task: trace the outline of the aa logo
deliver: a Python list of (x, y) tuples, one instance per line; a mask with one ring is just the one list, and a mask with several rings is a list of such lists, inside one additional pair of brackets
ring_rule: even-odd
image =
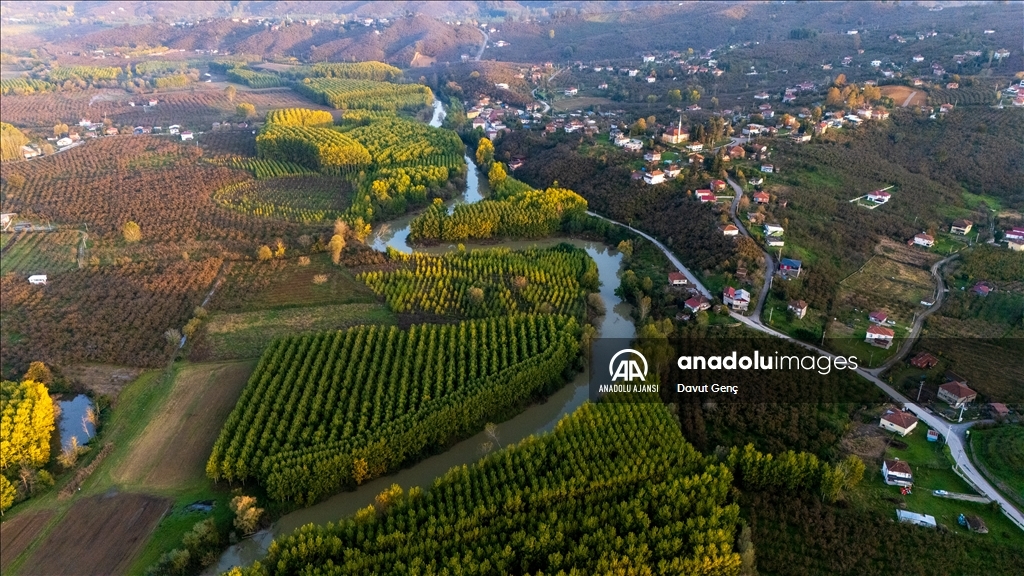
[[(611, 359), (609, 366), (609, 371), (612, 382), (621, 381), (632, 382), (635, 378), (644, 381), (648, 371), (648, 366), (646, 358), (638, 351), (631, 349), (624, 349), (617, 352)], [(641, 369), (635, 358), (639, 358), (642, 363), (643, 368)], [(616, 360), (623, 356), (623, 358), (616, 364)], [(626, 355), (631, 355), (635, 357), (634, 359)]]

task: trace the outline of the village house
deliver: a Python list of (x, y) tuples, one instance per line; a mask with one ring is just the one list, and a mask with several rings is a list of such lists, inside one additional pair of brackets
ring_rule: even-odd
[(1004, 239), (1011, 241), (1024, 242), (1024, 228), (1020, 227), (1014, 227), (1004, 232)]
[(720, 192), (726, 190), (727, 185), (725, 181), (717, 179), (710, 181), (710, 187), (712, 191), (716, 192)]
[(782, 258), (780, 262), (780, 272), (783, 276), (792, 275), (799, 277), (802, 269), (802, 263), (798, 260), (786, 258)]
[(660, 184), (665, 182), (665, 175), (663, 171), (659, 170), (654, 170), (654, 171), (645, 173), (644, 178), (645, 183), (649, 185), (653, 185)]
[(888, 409), (881, 417), (879, 426), (888, 431), (895, 432), (903, 436), (909, 434), (918, 425), (918, 419), (911, 413), (907, 411)]
[(978, 282), (972, 287), (971, 291), (974, 295), (982, 297), (988, 296), (992, 290), (992, 287), (986, 282)]
[(713, 203), (717, 201), (715, 194), (711, 190), (703, 189), (695, 191), (695, 195), (701, 203)]
[(193, 140), (194, 136), (193, 132), (189, 131), (184, 131), (180, 133), (180, 138), (182, 141)]
[(952, 111), (954, 109), (954, 105), (949, 103), (946, 103), (941, 105), (939, 110), (940, 114), (945, 114)]
[(771, 96), (766, 92), (763, 91), (756, 94), (755, 93), (754, 99), (761, 100), (768, 100)]
[(690, 164), (695, 164), (699, 165), (703, 163), (705, 159), (703, 155), (695, 153), (689, 155), (688, 158)]
[(913, 477), (912, 470), (908, 463), (897, 458), (893, 460), (887, 459), (883, 461), (882, 470), (882, 474), (886, 484), (904, 487), (908, 487), (913, 485)]
[(956, 409), (966, 405), (975, 400), (977, 396), (976, 392), (964, 383), (956, 381), (950, 381), (940, 386), (938, 390), (938, 398), (948, 403), (952, 408)]
[(669, 286), (685, 286), (688, 282), (686, 276), (681, 272), (675, 271), (677, 272), (670, 272), (668, 276)]
[(676, 178), (681, 174), (681, 170), (676, 164), (672, 164), (664, 169), (666, 178)]
[(797, 143), (803, 143), (810, 142), (812, 138), (812, 135), (808, 133), (799, 134), (795, 133), (791, 136), (791, 140)]
[(748, 179), (748, 183), (752, 185), (758, 187), (764, 184), (764, 177), (756, 175)]
[(991, 403), (988, 405), (991, 416), (995, 418), (1004, 418), (1008, 416), (1010, 412), (1008, 408), (1005, 404), (1001, 403)]
[(759, 191), (753, 194), (753, 201), (757, 204), (768, 204), (770, 200), (770, 196), (767, 192)]
[(768, 236), (765, 240), (766, 246), (770, 248), (779, 248), (784, 247), (785, 243), (782, 237), (778, 236)]
[(41, 151), (33, 146), (29, 145), (26, 145), (21, 147), (22, 155), (25, 159), (33, 158), (41, 155)]
[(635, 139), (630, 139), (627, 143), (623, 145), (623, 149), (628, 151), (635, 152), (640, 152), (643, 148), (643, 142), (639, 140)]
[(964, 235), (968, 234), (971, 230), (973, 224), (970, 220), (962, 219), (956, 219), (952, 224), (950, 230), (952, 234)]
[(787, 310), (793, 312), (796, 318), (800, 319), (804, 318), (806, 314), (808, 309), (808, 305), (805, 301), (801, 300), (793, 300), (795, 301), (790, 301), (787, 307)]
[(867, 199), (877, 204), (883, 204), (889, 201), (891, 197), (890, 193), (880, 190), (870, 192), (867, 196)]
[(721, 225), (720, 229), (725, 236), (729, 236), (734, 237), (738, 235), (739, 229), (733, 224), (726, 224), (722, 226)]
[(760, 171), (764, 173), (774, 173), (774, 166), (770, 164), (764, 164), (760, 166)]
[(872, 325), (867, 329), (866, 333), (865, 342), (881, 348), (888, 349), (892, 345), (895, 334), (893, 330), (882, 326)]
[(661, 153), (656, 151), (652, 151), (645, 154), (643, 159), (647, 162), (661, 162)]
[(873, 311), (868, 315), (869, 322), (880, 325), (883, 325), (887, 323), (888, 319), (887, 313), (883, 311), (879, 310), (877, 311)]
[(764, 226), (764, 236), (781, 236), (784, 232), (784, 228), (777, 224), (770, 223), (766, 223)]
[(750, 294), (746, 290), (733, 288), (734, 287), (726, 287), (723, 292), (723, 303), (737, 311), (745, 311), (748, 309), (750, 302)]
[(47, 285), (47, 275), (32, 275), (28, 277), (29, 283), (35, 285)]
[(698, 295), (686, 300), (685, 307), (692, 312), (696, 312), (710, 309), (710, 303), (708, 299), (702, 295)]
[(932, 354), (926, 352), (922, 352), (914, 356), (910, 361), (911, 365), (917, 368), (927, 370), (932, 368), (938, 364), (938, 359)]
[(1024, 252), (1024, 241), (1008, 240), (1007, 243), (1007, 247), (1012, 251), (1020, 252)]
[(742, 146), (736, 145), (738, 146), (733, 146), (728, 149), (728, 156), (734, 159), (742, 159), (745, 157), (746, 153)]
[(920, 233), (915, 235), (912, 241), (914, 245), (926, 247), (932, 247), (934, 244), (934, 239), (932, 236), (925, 233)]
[(694, 142), (686, 145), (686, 150), (694, 153), (703, 151), (703, 144), (699, 142)]

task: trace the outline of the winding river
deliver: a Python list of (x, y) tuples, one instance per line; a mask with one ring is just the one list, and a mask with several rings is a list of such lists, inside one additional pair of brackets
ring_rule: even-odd
[[(484, 445), (492, 441), (489, 436), (481, 433), (455, 445), (443, 453), (428, 458), (393, 474), (372, 480), (349, 492), (342, 492), (315, 505), (292, 512), (280, 518), (269, 528), (229, 548), (207, 574), (217, 574), (238, 566), (248, 565), (263, 557), (274, 538), (285, 535), (305, 524), (324, 524), (337, 521), (373, 503), (375, 496), (396, 482), (406, 491), (415, 486), (429, 488), (433, 481), (452, 467), (473, 463), (484, 455)], [(553, 246), (563, 241), (584, 249), (597, 264), (601, 285), (599, 292), (608, 312), (595, 323), (600, 338), (632, 338), (635, 334), (635, 327), (630, 316), (630, 307), (614, 293), (623, 264), (621, 253), (602, 243), (569, 238), (551, 238), (537, 241), (508, 241), (487, 245), (466, 243), (466, 248), (499, 246), (514, 249)], [(571, 382), (543, 402), (532, 405), (518, 415), (497, 425), (497, 438), (501, 447), (514, 444), (530, 436), (552, 430), (557, 422), (580, 406), (588, 397), (588, 373), (582, 372)], [(372, 245), (377, 251), (390, 247), (408, 253), (414, 249), (408, 244), (409, 224), (414, 216), (405, 216), (380, 227)], [(467, 155), (465, 159), (469, 168), (466, 191), (447, 203), (449, 210), (457, 204), (478, 202), (489, 193), (486, 178)], [(435, 100), (431, 126), (440, 127), (444, 117), (443, 105)], [(433, 253), (441, 253), (456, 249), (456, 244), (416, 250)]]

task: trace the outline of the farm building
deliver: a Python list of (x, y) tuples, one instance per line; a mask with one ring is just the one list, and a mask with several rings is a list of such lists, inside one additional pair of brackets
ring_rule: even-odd
[(32, 275), (28, 277), (29, 284), (39, 285), (43, 285), (47, 284), (47, 275)]
[(686, 277), (683, 273), (679, 272), (672, 272), (668, 274), (668, 281), (671, 286), (682, 286), (687, 285), (688, 281)]
[(959, 219), (955, 220), (951, 226), (950, 232), (954, 234), (963, 235), (969, 234), (974, 223), (969, 220), (963, 219)]
[(799, 276), (802, 269), (802, 261), (786, 258), (782, 258), (780, 264), (780, 271), (784, 276), (792, 274), (792, 275)]
[(925, 233), (920, 233), (915, 235), (912, 242), (915, 245), (926, 247), (932, 247), (934, 244), (934, 239), (932, 236)]
[(932, 528), (936, 528), (937, 525), (934, 516), (916, 513), (898, 509), (897, 512), (897, 518), (900, 523), (908, 523), (923, 527)]

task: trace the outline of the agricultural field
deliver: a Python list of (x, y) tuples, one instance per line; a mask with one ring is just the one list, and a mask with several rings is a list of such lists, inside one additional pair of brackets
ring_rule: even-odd
[[(351, 184), (341, 177), (298, 175), (283, 177), (260, 176), (261, 167), (256, 167), (258, 181), (244, 182), (227, 186), (215, 192), (213, 198), (220, 206), (257, 217), (282, 219), (305, 224), (330, 223), (344, 215), (350, 205)], [(269, 160), (252, 160), (251, 163), (277, 163)]]
[(441, 447), (479, 431), (486, 422), (507, 417), (528, 400), (551, 392), (563, 383), (563, 374), (578, 355), (579, 325), (572, 318), (550, 315), (522, 315), (442, 325), (414, 325), (405, 331), (394, 327), (374, 326), (281, 339), (266, 350), (216, 443), (205, 470), (212, 479), (233, 482), (258, 479), (273, 500), (311, 503), (338, 490), (386, 474)]
[(58, 364), (90, 362), (112, 363), (130, 366), (156, 366), (166, 362), (170, 351), (164, 332), (168, 329), (182, 327), (208, 291), (222, 264), (221, 259), (212, 258), (199, 261), (176, 261), (169, 263), (135, 263), (83, 269), (53, 275), (46, 286), (30, 285), (20, 277), (9, 275), (0, 279), (0, 309), (4, 318), (0, 352), (5, 377), (13, 373), (22, 374), (30, 362), (41, 359)]
[(365, 324), (391, 325), (396, 323), (396, 316), (383, 305), (376, 303), (337, 304), (315, 305), (299, 307), (255, 310), (243, 312), (217, 312), (210, 315), (203, 332), (191, 346), (190, 359), (219, 360), (241, 358), (258, 358), (275, 340), (298, 334), (342, 329)]
[[(438, 479), (427, 493), (415, 488), (406, 495), (397, 484), (377, 497), (377, 504), (334, 525), (305, 527), (278, 541), (264, 563), (236, 573), (251, 576), (292, 573), (309, 564), (334, 567), (338, 574), (394, 574), (431, 565), (452, 571), (467, 565), (502, 573), (554, 573), (569, 566), (587, 573), (597, 573), (616, 556), (624, 558), (615, 564), (639, 570), (660, 566), (674, 573), (700, 573), (714, 566), (722, 574), (737, 573), (742, 561), (734, 546), (739, 510), (727, 497), (733, 477), (727, 467), (710, 462), (686, 443), (668, 412), (659, 404), (623, 405), (587, 404), (558, 424), (553, 433), (530, 439), (489, 456), (469, 467), (457, 467)], [(394, 547), (387, 543), (407, 538), (423, 545)], [(635, 547), (645, 549), (645, 553), (628, 552)]]
[(1024, 424), (1005, 424), (999, 426), (989, 427), (979, 426), (971, 429), (969, 442), (972, 455), (983, 468), (987, 477), (997, 484), (998, 488), (1019, 506), (1024, 504)]
[[(225, 280), (212, 298), (208, 306), (211, 311), (242, 312), (258, 310), (359, 303), (378, 303), (376, 296), (346, 268), (333, 265), (329, 254), (321, 253), (309, 256), (309, 263), (304, 265), (299, 259), (276, 259), (264, 262), (234, 262), (225, 275)], [(364, 252), (373, 264), (381, 264), (384, 260), (379, 254), (368, 250)], [(326, 276), (325, 282), (314, 282), (320, 274)]]
[[(0, 118), (4, 121), (45, 134), (51, 134), (54, 124), (61, 121), (74, 126), (83, 118), (98, 122), (106, 118), (119, 127), (181, 125), (184, 129), (209, 130), (213, 122), (237, 121), (236, 105), (243, 101), (253, 104), (259, 116), (272, 109), (294, 107), (321, 108), (294, 91), (286, 88), (246, 92), (232, 100), (220, 88), (198, 87), (194, 90), (161, 92), (155, 95), (159, 101), (156, 107), (142, 107), (143, 98), (118, 89), (104, 89), (67, 92), (51, 92), (23, 96), (15, 95), (5, 96)], [(135, 102), (136, 106), (130, 106), (128, 102)]]
[(597, 291), (597, 267), (585, 252), (566, 245), (557, 248), (514, 251), (499, 249), (465, 251), (436, 256), (419, 253), (405, 254), (392, 250), (388, 252), (389, 270), (364, 272), (357, 276), (377, 294), (383, 296), (392, 310), (399, 313), (419, 311), (441, 315), (446, 314), (468, 317), (483, 317), (545, 312), (563, 314), (583, 319), (586, 309), (585, 298), (589, 292)]
[(0, 569), (6, 570), (30, 544), (47, 524), (53, 516), (53, 512), (48, 510), (20, 514), (9, 520), (4, 521), (0, 530), (0, 548), (4, 552), (0, 557)]
[(241, 67), (235, 67), (227, 70), (226, 74), (229, 81), (257, 89), (278, 87), (283, 83), (279, 75), (260, 72)]
[(877, 255), (871, 258), (862, 268), (842, 281), (837, 299), (844, 313), (853, 315), (858, 314), (866, 315), (875, 310), (885, 310), (890, 318), (908, 326), (914, 319), (914, 314), (924, 309), (920, 301), (935, 298), (935, 282), (928, 271)]
[(885, 97), (891, 98), (896, 105), (903, 107), (905, 106), (914, 107), (926, 105), (927, 93), (923, 88), (916, 88), (900, 85), (880, 86), (881, 95)]
[(428, 87), (416, 84), (396, 84), (367, 80), (327, 78), (310, 78), (297, 85), (296, 90), (318, 103), (330, 106), (336, 109), (360, 109), (394, 111), (411, 110), (430, 105), (433, 100), (433, 94)]
[(205, 460), (217, 436), (221, 424), (235, 404), (254, 366), (250, 361), (214, 364), (194, 364), (183, 367), (177, 372), (169, 395), (155, 414), (148, 416), (145, 428), (132, 445), (128, 454), (111, 473), (112, 480), (119, 485), (161, 490), (183, 486), (203, 477)]
[(7, 248), (6, 243), (2, 261), (0, 261), (0, 275), (15, 273), (20, 275), (45, 274), (54, 274), (71, 270), (77, 268), (77, 256), (80, 239), (80, 232), (73, 230), (63, 230), (55, 232), (34, 232), (22, 234), (13, 245)]
[(114, 495), (99, 495), (77, 501), (22, 566), (38, 574), (62, 575), (123, 573), (128, 570), (134, 557), (146, 543), (155, 527), (170, 505), (167, 499), (139, 494), (118, 494)]

